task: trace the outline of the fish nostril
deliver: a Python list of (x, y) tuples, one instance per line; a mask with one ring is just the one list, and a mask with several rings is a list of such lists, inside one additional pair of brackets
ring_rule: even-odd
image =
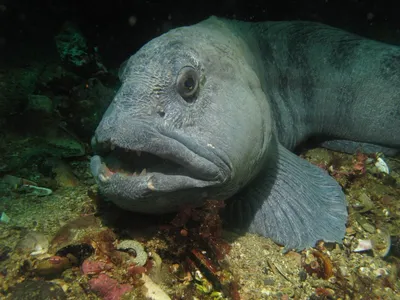
[(158, 111), (158, 114), (162, 117), (166, 116), (165, 115), (165, 112), (163, 111)]

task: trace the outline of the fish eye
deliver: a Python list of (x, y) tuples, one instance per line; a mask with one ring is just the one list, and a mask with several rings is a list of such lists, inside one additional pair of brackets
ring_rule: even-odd
[(181, 69), (177, 77), (177, 80), (176, 85), (177, 91), (184, 100), (189, 103), (194, 101), (195, 100), (195, 96), (198, 89), (199, 83), (199, 77), (197, 72), (193, 67), (187, 66)]

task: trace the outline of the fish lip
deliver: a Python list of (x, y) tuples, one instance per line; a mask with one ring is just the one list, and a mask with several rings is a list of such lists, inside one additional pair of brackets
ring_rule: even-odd
[[(92, 146), (99, 155), (94, 156), (91, 161), (91, 170), (99, 185), (109, 184), (116, 181), (126, 180), (128, 179), (118, 172), (112, 172), (104, 165), (102, 154), (112, 152), (112, 149), (116, 147), (129, 151), (137, 151), (146, 152), (159, 157), (170, 161), (181, 166), (189, 171), (189, 173), (181, 176), (158, 173), (151, 173), (146, 175), (134, 176), (129, 179), (138, 189), (138, 186), (144, 187), (148, 192), (163, 191), (167, 192), (174, 188), (178, 190), (178, 186), (173, 184), (174, 179), (181, 182), (182, 188), (199, 187), (222, 184), (228, 179), (229, 166), (214, 152), (202, 146), (188, 142), (188, 137), (180, 136), (170, 136), (158, 133), (153, 130), (147, 130), (146, 125), (139, 133), (147, 132), (132, 140), (141, 141), (137, 143), (126, 144), (126, 136), (119, 139), (117, 134), (110, 138), (97, 134), (92, 140)], [(149, 188), (148, 186), (151, 179), (162, 182), (171, 181), (170, 188), (165, 187), (161, 189), (156, 189), (159, 187)]]
[[(189, 188), (193, 186), (198, 187), (203, 187), (219, 183), (216, 181), (207, 181), (190, 177), (185, 175), (168, 175), (156, 172), (138, 176), (127, 175), (120, 172), (111, 172), (103, 162), (101, 156), (95, 155), (91, 158), (90, 167), (93, 175), (101, 186), (117, 186), (121, 183), (128, 183), (133, 184), (130, 186), (136, 188), (135, 192), (139, 192), (140, 196), (145, 196), (152, 192), (167, 192), (174, 191), (177, 189), (182, 189)], [(182, 187), (182, 181), (177, 181), (175, 185), (167, 178), (176, 178), (185, 179), (185, 185)]]
[[(189, 197), (180, 197), (182, 192), (188, 191), (191, 187), (202, 188), (218, 185), (218, 182), (208, 181), (204, 181), (183, 176), (167, 175), (158, 173), (154, 173), (143, 176), (129, 176), (119, 173), (114, 173), (101, 179), (101, 174), (105, 171), (100, 156), (95, 155), (91, 159), (90, 166), (93, 174), (98, 184), (100, 193), (104, 196), (106, 200), (111, 201), (122, 209), (129, 211), (147, 214), (162, 214), (175, 212), (183, 207), (190, 206), (200, 206), (203, 202), (202, 198), (208, 196), (207, 192), (200, 193), (196, 191), (196, 195), (191, 194)], [(173, 176), (178, 177), (177, 180), (171, 180)]]

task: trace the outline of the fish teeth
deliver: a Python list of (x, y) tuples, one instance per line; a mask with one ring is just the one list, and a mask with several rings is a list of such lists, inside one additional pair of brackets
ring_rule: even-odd
[(110, 177), (105, 176), (104, 174), (100, 173), (98, 176), (99, 180), (102, 182), (107, 182), (109, 178)]
[(140, 174), (140, 176), (146, 175), (147, 173), (147, 171), (145, 167)]
[(135, 172), (131, 175), (136, 176), (137, 176), (137, 172)]
[(115, 145), (113, 144), (112, 143), (110, 147), (111, 151), (115, 150)]
[(136, 153), (139, 158), (141, 155), (141, 151), (136, 150)]
[(155, 189), (155, 188), (151, 179), (150, 178), (150, 182), (149, 180), (147, 184), (148, 189), (154, 191)]

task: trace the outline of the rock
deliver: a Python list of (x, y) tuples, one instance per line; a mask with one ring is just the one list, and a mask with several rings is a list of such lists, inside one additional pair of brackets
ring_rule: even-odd
[[(85, 148), (83, 144), (77, 140), (71, 137), (66, 137), (58, 136), (53, 138), (47, 137), (45, 140), (46, 144), (47, 142), (48, 147), (52, 147), (51, 151), (53, 151), (55, 155), (54, 156), (65, 158), (72, 157), (76, 157), (83, 156), (85, 153)], [(60, 151), (56, 151), (57, 148)]]
[(86, 259), (81, 266), (81, 270), (83, 274), (88, 275), (98, 274), (102, 272), (107, 270), (111, 270), (113, 267), (114, 266), (110, 263), (108, 263), (100, 261), (95, 261), (87, 259)]
[(62, 132), (58, 132), (54, 135), (50, 134), (43, 136), (30, 137), (23, 139), (10, 141), (9, 145), (1, 150), (3, 150), (3, 154), (0, 158), (0, 165), (3, 165), (1, 172), (12, 172), (25, 166), (32, 158), (47, 157), (66, 158), (83, 156), (86, 150), (84, 145), (78, 140), (70, 135), (64, 134)]
[(25, 105), (29, 96), (35, 91), (37, 80), (42, 68), (42, 66), (38, 64), (31, 64), (26, 67), (0, 70), (0, 116), (1, 118), (9, 116), (18, 112), (19, 108)]
[(132, 286), (128, 284), (119, 284), (118, 281), (112, 278), (105, 274), (99, 274), (99, 276), (95, 278), (90, 279), (89, 282), (90, 289), (98, 294), (102, 299), (107, 300), (117, 300), (121, 299), (122, 295), (128, 292), (132, 289)]
[(39, 232), (38, 232), (33, 231), (29, 232), (18, 242), (15, 249), (24, 253), (29, 253), (32, 255), (37, 255), (46, 253), (48, 251), (49, 243), (47, 237), (43, 234)]
[(12, 293), (10, 299), (19, 300), (62, 300), (67, 299), (66, 295), (60, 286), (51, 282), (30, 280), (26, 280), (20, 283), (19, 283), (12, 288)]
[(119, 84), (105, 85), (102, 81), (97, 78), (89, 78), (87, 81), (75, 86), (71, 91), (71, 98), (74, 99), (74, 107), (72, 111), (72, 117), (68, 119), (68, 123), (72, 130), (79, 133), (81, 137), (88, 137), (89, 140), (114, 96)]
[(12, 251), (12, 249), (10, 247), (6, 246), (0, 246), (0, 262), (7, 260), (9, 258)]
[(86, 40), (78, 28), (74, 23), (70, 22), (65, 22), (59, 34), (55, 38), (57, 50), (62, 61), (74, 65), (72, 66), (81, 67), (90, 63), (90, 58), (88, 52), (88, 46)]
[(97, 47), (90, 47), (82, 33), (77, 26), (77, 25), (72, 22), (65, 22), (60, 32), (55, 38), (56, 46), (60, 57), (63, 62), (72, 67), (89, 73), (108, 72), (104, 65), (101, 63)]
[(161, 289), (159, 285), (156, 284), (145, 274), (142, 275), (142, 280), (144, 281), (144, 285), (142, 287), (143, 295), (144, 295), (146, 299), (153, 300), (170, 300), (171, 298)]
[(74, 266), (74, 262), (76, 261), (74, 257), (66, 257), (56, 256), (52, 256), (48, 258), (46, 258), (36, 262), (34, 267), (32, 271), (37, 275), (45, 277), (49, 279), (54, 278), (59, 276), (66, 270)]
[(59, 186), (66, 187), (75, 187), (79, 184), (79, 180), (78, 179), (75, 175), (72, 169), (66, 162), (62, 160), (57, 158), (53, 158), (46, 161), (46, 163), (51, 169), (52, 173), (56, 174), (55, 175), (55, 179)]
[(48, 114), (51, 114), (53, 110), (53, 103), (51, 99), (44, 95), (29, 95), (28, 100), (28, 104), (26, 110), (31, 111), (40, 112)]

